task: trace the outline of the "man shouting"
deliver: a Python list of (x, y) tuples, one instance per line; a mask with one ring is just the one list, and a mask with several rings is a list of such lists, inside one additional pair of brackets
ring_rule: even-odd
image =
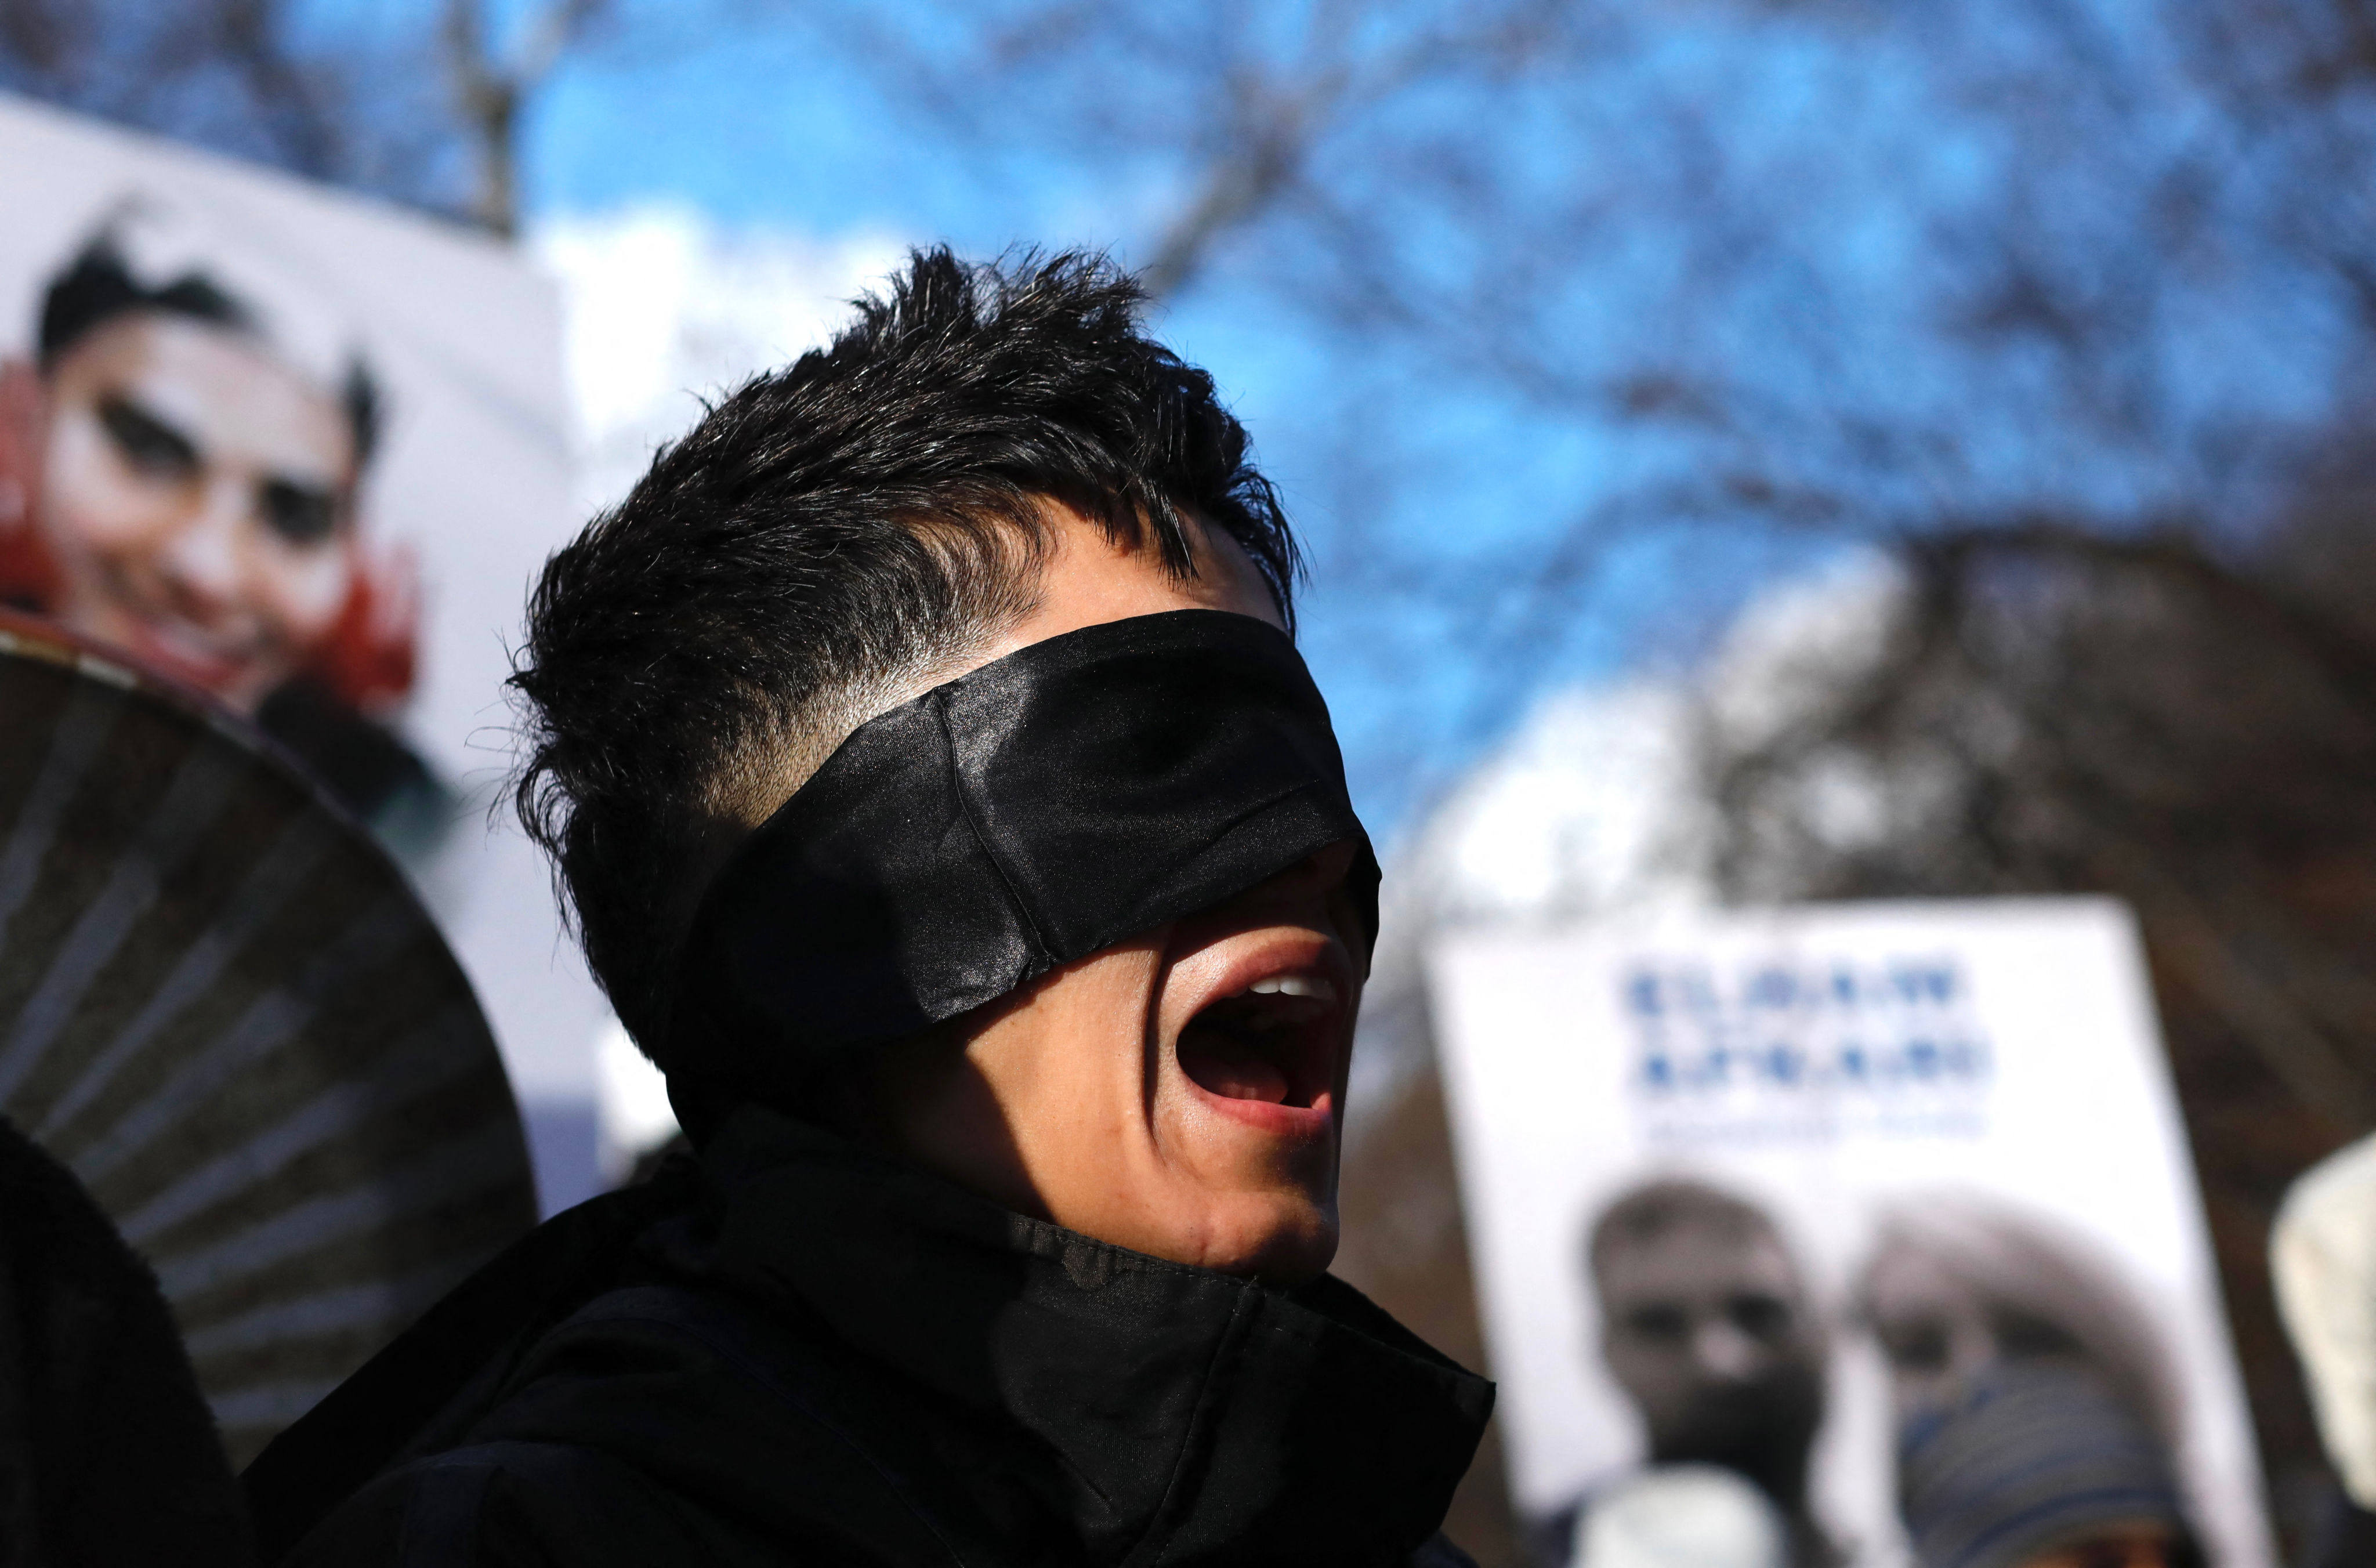
[(554, 856), (590, 961), (629, 1028), (662, 1068), (698, 1158), (553, 1221), (461, 1290), (277, 1444), (248, 1476), (265, 1549), (307, 1564), (1402, 1563), (1461, 1561), (1434, 1533), (1489, 1412), (1491, 1391), (1325, 1273), (1336, 1243), (1336, 1177), (1353, 1019), (1375, 929), (1377, 865), (1349, 803), (1325, 708), (1289, 638), (1297, 552), (1284, 517), (1208, 378), (1141, 334), (1133, 283), (1081, 257), (971, 268), (925, 254), (832, 345), (729, 397), (545, 570), (518, 678), (536, 745), (518, 791), (524, 819)]

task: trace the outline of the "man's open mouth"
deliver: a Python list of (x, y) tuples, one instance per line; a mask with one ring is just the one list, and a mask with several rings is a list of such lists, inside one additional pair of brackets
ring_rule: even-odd
[(1174, 1051), (1183, 1073), (1215, 1097), (1307, 1109), (1317, 1106), (1334, 1089), (1338, 1063), (1342, 999), (1335, 982), (1315, 974), (1272, 976), (1207, 1005), (1192, 1018), (1178, 1038)]

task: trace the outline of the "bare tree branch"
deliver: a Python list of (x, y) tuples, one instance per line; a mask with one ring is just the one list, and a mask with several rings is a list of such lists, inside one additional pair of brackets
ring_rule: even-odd
[(288, 53), (284, 45), (285, 18), (278, 0), (224, 0), (216, 17), (217, 46), (236, 66), (276, 132), (283, 160), (292, 169), (318, 179), (334, 179), (346, 164), (345, 134), (308, 73)]
[(529, 21), (520, 42), (507, 59), (498, 57), (480, 0), (446, 0), (441, 32), (446, 66), (457, 109), (471, 135), (477, 172), (471, 213), (481, 226), (507, 239), (516, 233), (519, 216), (517, 124), (525, 102), (605, 9), (608, 0), (548, 0)]

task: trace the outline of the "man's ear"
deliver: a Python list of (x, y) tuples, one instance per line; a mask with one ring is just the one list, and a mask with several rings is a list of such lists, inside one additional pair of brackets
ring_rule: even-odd
[(0, 536), (29, 526), (38, 501), (47, 419), (47, 397), (35, 367), (22, 360), (0, 361)]

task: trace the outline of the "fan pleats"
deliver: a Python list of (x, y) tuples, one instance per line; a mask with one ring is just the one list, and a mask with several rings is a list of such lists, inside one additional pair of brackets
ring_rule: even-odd
[(145, 686), (0, 632), (0, 1112), (66, 1163), (156, 1270), (236, 1462), (243, 1462), (472, 1268), (534, 1221), (534, 1200), (518, 1117), (494, 1047), (465, 979), (395, 865), (285, 764), (216, 719)]

